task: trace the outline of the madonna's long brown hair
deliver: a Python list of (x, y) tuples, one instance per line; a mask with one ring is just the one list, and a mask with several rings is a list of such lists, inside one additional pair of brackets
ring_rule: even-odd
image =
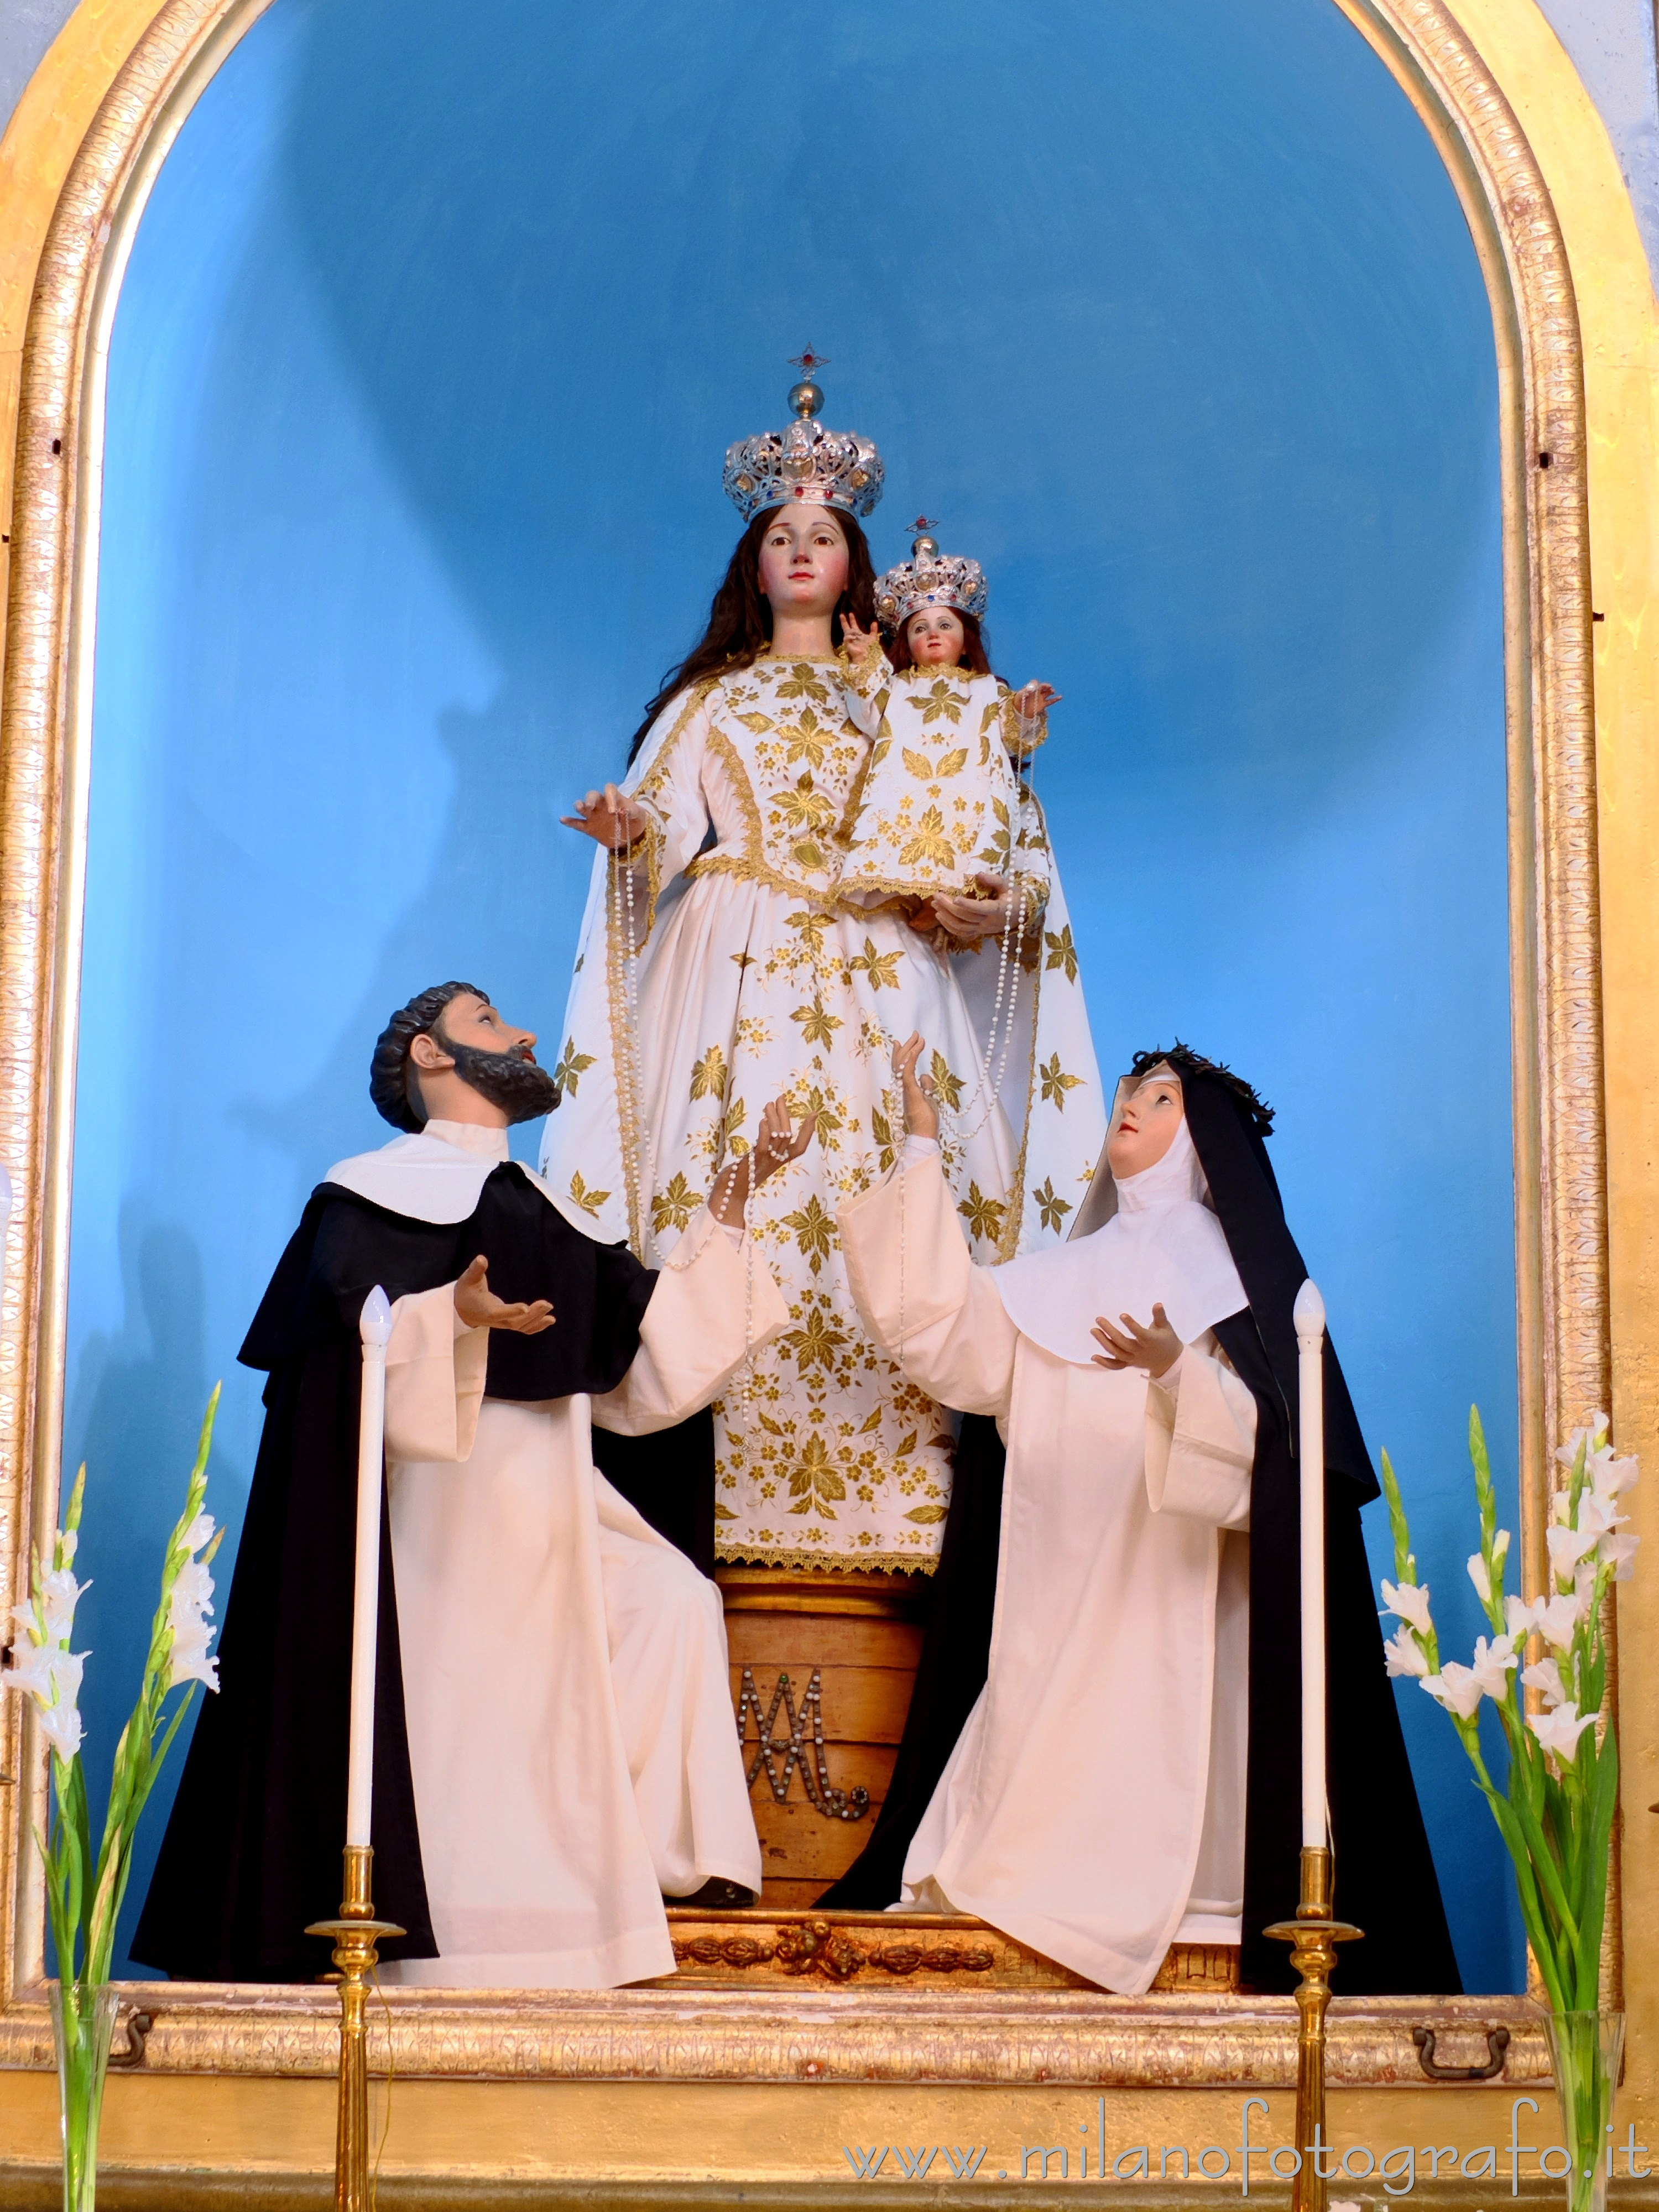
[[(667, 672), (631, 740), (628, 757), (631, 765), (654, 720), (676, 694), (709, 675), (750, 665), (771, 643), (773, 611), (760, 586), (757, 561), (762, 540), (776, 508), (766, 510), (751, 520), (734, 550), (726, 575), (714, 597), (704, 635), (684, 659)], [(857, 520), (843, 509), (827, 508), (842, 531), (848, 550), (848, 580), (831, 623), (832, 644), (838, 649), (843, 640), (840, 614), (850, 611), (866, 630), (874, 625), (874, 569), (867, 542)]]
[[(994, 673), (988, 656), (988, 644), (978, 617), (960, 609), (953, 609), (963, 628), (963, 647), (957, 664), (976, 676)], [(908, 632), (912, 617), (902, 623), (887, 647), (888, 659), (896, 672), (901, 672), (916, 665), (910, 649)]]

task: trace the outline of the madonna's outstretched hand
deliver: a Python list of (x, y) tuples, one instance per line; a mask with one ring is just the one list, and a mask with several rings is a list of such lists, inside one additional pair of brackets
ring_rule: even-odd
[(602, 791), (591, 790), (575, 804), (575, 812), (570, 817), (560, 817), (563, 824), (580, 831), (612, 851), (627, 851), (647, 828), (647, 818), (642, 807), (622, 794), (617, 784), (608, 782)]

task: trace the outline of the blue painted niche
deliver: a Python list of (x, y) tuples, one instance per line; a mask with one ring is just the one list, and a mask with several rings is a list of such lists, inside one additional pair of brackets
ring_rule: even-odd
[[(726, 442), (781, 420), (787, 357), (809, 342), (830, 356), (826, 419), (876, 436), (890, 473), (872, 537), (890, 560), (921, 506), (989, 569), (997, 665), (1066, 695), (1038, 780), (1055, 820), (1103, 1065), (1177, 1034), (1245, 1071), (1280, 1109), (1274, 1154), (1373, 1442), (1394, 1451), (1452, 1650), (1474, 1635), (1462, 1426), (1474, 1397), (1509, 1467), (1516, 1430), (1498, 491), (1493, 340), (1477, 263), (1449, 183), (1404, 97), (1328, 0), (969, 0), (951, 11), (846, 0), (807, 23), (727, 0), (580, 9), (561, 0), (276, 0), (210, 86), (162, 173), (131, 255), (111, 358), (74, 1217), (66, 1457), (89, 1461), (85, 1613), (94, 1772), (106, 1766), (207, 1388), (225, 1377), (212, 1503), (238, 1522), (258, 1433), (258, 1380), (234, 1364), (240, 1338), (309, 1187), (332, 1159), (383, 1137), (364, 1093), (368, 1047), (390, 1007), (441, 975), (474, 975), (517, 1018), (551, 1030), (564, 998), (587, 853), (556, 820), (569, 794), (618, 767), (641, 702), (691, 638), (737, 528), (718, 487)], [(1495, 1842), (1445, 1723), (1413, 1689), (1405, 1717), (1468, 1986), (1519, 1989), (1522, 1942)], [(130, 1925), (167, 1807), (158, 1803), (132, 1883)]]

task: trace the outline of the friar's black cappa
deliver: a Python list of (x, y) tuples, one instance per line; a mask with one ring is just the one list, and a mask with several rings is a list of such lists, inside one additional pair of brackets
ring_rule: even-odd
[[(1300, 1829), (1300, 1570), (1297, 1352), (1291, 1307), (1308, 1272), (1290, 1231), (1264, 1139), (1272, 1118), (1243, 1083), (1180, 1046), (1137, 1056), (1136, 1075), (1165, 1061), (1182, 1076), (1188, 1125), (1249, 1304), (1215, 1328), (1218, 1342), (1255, 1399), (1258, 1418), (1251, 1489), (1249, 1744), (1241, 1977), (1263, 1992), (1293, 1989), (1287, 1946), (1264, 1935), (1267, 1925), (1293, 1917), (1298, 1897)], [(1462, 1985), (1383, 1652), (1377, 1607), (1361, 1531), (1360, 1508), (1379, 1494), (1376, 1477), (1335, 1350), (1327, 1337), (1324, 1361), (1327, 1491), (1328, 1778), (1338, 1914), (1364, 1930), (1364, 1941), (1342, 1948), (1337, 1986), (1349, 1996), (1457, 1992)], [(878, 1909), (896, 1901), (908, 1848), (987, 1674), (995, 1590), (1005, 1455), (994, 1422), (968, 1416), (957, 1445), (957, 1471), (917, 1681), (889, 1794), (864, 1852), (819, 1902), (830, 1908)]]
[[(655, 1278), (623, 1247), (599, 1244), (568, 1223), (511, 1162), (489, 1174), (471, 1217), (442, 1225), (397, 1214), (331, 1183), (316, 1189), (273, 1277), (239, 1357), (266, 1375), (264, 1424), (219, 1645), (220, 1694), (205, 1697), (133, 1946), (134, 1957), (178, 1978), (279, 1982), (310, 1979), (327, 1970), (328, 1946), (302, 1931), (338, 1910), (345, 1815), (362, 1301), (377, 1283), (392, 1300), (454, 1280), (477, 1255), (488, 1259), (489, 1289), (507, 1301), (550, 1299), (556, 1325), (536, 1336), (491, 1332), (485, 1392), (495, 1398), (537, 1401), (614, 1389), (630, 1365)], [(386, 1956), (434, 1956), (407, 1742), (393, 1560), (382, 1520), (373, 1830), (376, 1911), (408, 1931)]]

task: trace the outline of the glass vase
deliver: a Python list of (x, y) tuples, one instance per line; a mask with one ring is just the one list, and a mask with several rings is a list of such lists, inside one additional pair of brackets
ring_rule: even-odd
[(1550, 2014), (1547, 2029), (1570, 2167), (1553, 2171), (1565, 2179), (1569, 2212), (1605, 2212), (1614, 2140), (1610, 2132), (1614, 2095), (1620, 2068), (1626, 2016), (1619, 2012), (1576, 2011)]
[(64, 2212), (93, 2212), (95, 2199), (99, 2130), (106, 2073), (119, 1999), (116, 1985), (52, 1983), (49, 1990), (60, 2085)]

